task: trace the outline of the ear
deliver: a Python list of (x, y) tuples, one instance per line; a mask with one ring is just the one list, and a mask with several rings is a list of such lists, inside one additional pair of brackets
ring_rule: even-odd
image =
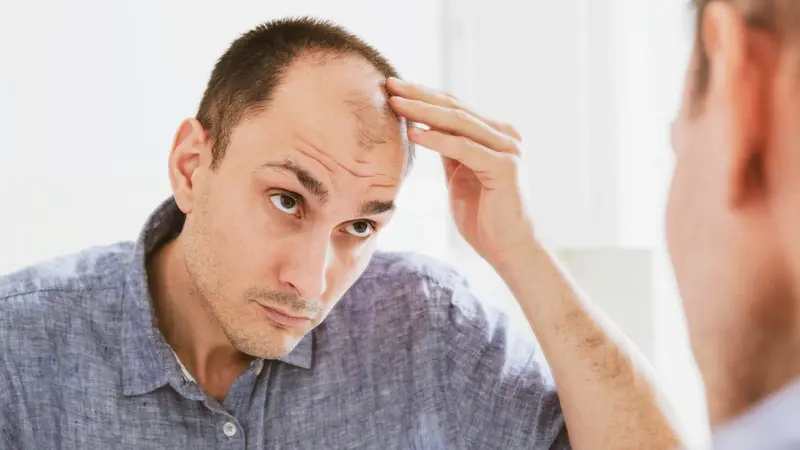
[(184, 119), (181, 124), (174, 139), (169, 159), (169, 176), (175, 200), (180, 209), (186, 214), (190, 213), (195, 205), (198, 193), (198, 181), (202, 178), (201, 169), (206, 168), (210, 165), (211, 155), (210, 144), (203, 126), (194, 118)]
[(764, 36), (748, 28), (743, 18), (730, 2), (709, 2), (702, 18), (701, 36), (704, 50), (709, 59), (710, 76), (706, 104), (711, 124), (719, 134), (714, 141), (721, 148), (709, 150), (718, 154), (726, 179), (726, 197), (732, 210), (742, 207), (750, 200), (763, 193), (765, 145), (767, 136), (768, 60), (762, 53), (764, 46), (769, 44)]

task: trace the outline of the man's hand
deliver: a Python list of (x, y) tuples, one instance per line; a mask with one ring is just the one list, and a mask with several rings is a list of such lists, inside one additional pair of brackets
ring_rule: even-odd
[(457, 228), (466, 241), (485, 259), (496, 268), (510, 252), (533, 244), (533, 228), (525, 203), (519, 177), (521, 169), (521, 136), (510, 126), (484, 118), (464, 107), (451, 95), (391, 77), (387, 82), (387, 88), (392, 95), (389, 102), (397, 114), (410, 120), (430, 126), (430, 131), (415, 126), (408, 129), (409, 140), (441, 154), (449, 190), (451, 208)]

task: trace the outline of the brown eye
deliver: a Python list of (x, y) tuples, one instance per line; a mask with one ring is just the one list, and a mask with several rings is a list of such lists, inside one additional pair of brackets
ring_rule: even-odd
[(280, 193), (282, 194), (275, 194), (270, 196), (270, 200), (276, 208), (287, 214), (293, 215), (297, 214), (298, 204), (298, 200), (286, 194)]
[(347, 232), (353, 235), (353, 236), (362, 238), (367, 237), (374, 232), (374, 226), (372, 223), (365, 221), (358, 221), (352, 223), (346, 228)]

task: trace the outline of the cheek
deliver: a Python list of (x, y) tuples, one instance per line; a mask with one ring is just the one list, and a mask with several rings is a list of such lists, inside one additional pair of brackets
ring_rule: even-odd
[(712, 161), (705, 160), (708, 154), (705, 150), (710, 146), (696, 124), (688, 123), (684, 120), (676, 130), (674, 143), (674, 165), (667, 204), (665, 229), (668, 248), (677, 272), (685, 261), (682, 257), (686, 252), (696, 251), (699, 227), (705, 224), (703, 214), (708, 213), (709, 187), (711, 183)]
[(264, 205), (259, 203), (255, 195), (238, 195), (220, 196), (214, 200), (216, 208), (213, 214), (208, 240), (202, 244), (214, 249), (214, 257), (224, 269), (226, 281), (233, 287), (244, 281), (250, 282), (263, 278), (268, 267), (282, 250), (276, 237), (285, 234), (270, 216)]
[(677, 275), (684, 269), (686, 265), (691, 263), (693, 259), (692, 254), (698, 251), (702, 244), (703, 232), (702, 227), (708, 223), (707, 216), (709, 208), (707, 186), (708, 180), (703, 179), (702, 161), (698, 161), (699, 152), (690, 153), (684, 154), (677, 154), (673, 175), (670, 187), (666, 213), (666, 238), (670, 255)]
[(671, 182), (666, 212), (666, 238), (670, 255), (674, 264), (680, 253), (682, 241), (681, 236), (682, 222), (686, 201), (684, 192), (683, 179), (678, 165), (676, 165)]

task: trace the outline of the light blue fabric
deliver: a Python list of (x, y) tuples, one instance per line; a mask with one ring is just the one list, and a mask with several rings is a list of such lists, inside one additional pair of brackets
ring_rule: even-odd
[(713, 449), (718, 450), (800, 450), (800, 381), (768, 398), (752, 410), (728, 424), (713, 433)]
[(282, 361), (257, 361), (234, 383), (221, 405), (185, 376), (154, 320), (146, 281), (145, 256), (181, 231), (184, 217), (170, 199), (150, 217), (138, 241), (89, 250), (31, 267), (0, 279), (0, 448), (5, 449), (349, 449), (570, 449), (560, 405), (554, 385), (529, 329), (513, 329), (506, 317), (476, 301), (461, 277), (437, 262), (409, 254), (376, 254), (367, 270), (326, 319)]

